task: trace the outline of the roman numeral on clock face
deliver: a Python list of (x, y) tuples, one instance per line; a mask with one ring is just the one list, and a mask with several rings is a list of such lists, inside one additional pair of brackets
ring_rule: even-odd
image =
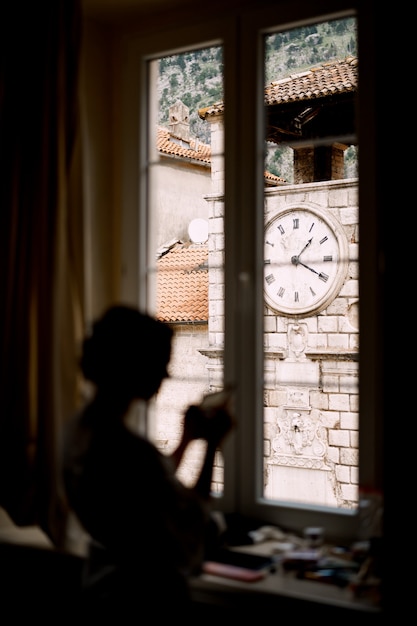
[(270, 274), (266, 276), (265, 279), (268, 285), (272, 284), (275, 280), (275, 278), (273, 274)]

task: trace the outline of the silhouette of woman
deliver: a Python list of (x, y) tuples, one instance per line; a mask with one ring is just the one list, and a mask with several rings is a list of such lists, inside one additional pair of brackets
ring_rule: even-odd
[[(198, 571), (203, 558), (206, 534), (209, 522), (210, 489), (215, 452), (232, 428), (232, 417), (224, 405), (213, 411), (209, 418), (198, 406), (191, 406), (184, 415), (182, 439), (172, 456), (161, 454), (149, 440), (133, 432), (126, 423), (126, 417), (133, 402), (138, 399), (149, 400), (158, 390), (167, 373), (170, 358), (173, 333), (169, 326), (129, 306), (118, 305), (110, 308), (94, 323), (91, 335), (84, 339), (81, 361), (81, 369), (86, 379), (95, 384), (95, 394), (78, 415), (69, 422), (65, 435), (63, 475), (69, 504), (92, 540), (84, 574), (83, 609), (92, 616), (132, 619), (133, 615), (150, 611), (160, 619), (176, 617), (184, 622), (190, 605), (187, 576)], [(198, 438), (206, 439), (207, 445), (199, 476), (193, 487), (185, 487), (176, 476), (176, 470), (189, 443)]]

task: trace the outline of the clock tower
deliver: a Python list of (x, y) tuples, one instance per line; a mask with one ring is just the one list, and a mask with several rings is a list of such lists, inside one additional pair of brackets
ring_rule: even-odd
[[(264, 91), (268, 141), (278, 144), (290, 143), (294, 157), (294, 183), (264, 188), (264, 410), (263, 414), (264, 494), (266, 498), (350, 509), (357, 506), (359, 497), (358, 468), (359, 382), (358, 374), (359, 338), (359, 215), (357, 178), (344, 178), (344, 151), (355, 142), (354, 116), (357, 75), (357, 58), (350, 57), (270, 84)], [(223, 180), (223, 102), (199, 111), (200, 118), (210, 121), (213, 153), (212, 168), (213, 193), (206, 199), (210, 203), (209, 236), (214, 238), (210, 254), (218, 255), (211, 265), (216, 266), (224, 250), (219, 232), (219, 219), (222, 215), (223, 191), (218, 182)], [(218, 312), (221, 308), (222, 291), (217, 283), (209, 295), (211, 311), (216, 311), (216, 332), (211, 333), (209, 320), (209, 370), (219, 373), (223, 344)]]

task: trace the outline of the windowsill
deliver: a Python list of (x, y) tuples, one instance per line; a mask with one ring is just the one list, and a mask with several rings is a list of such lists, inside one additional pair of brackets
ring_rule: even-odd
[(334, 616), (348, 614), (354, 617), (361, 615), (367, 615), (367, 624), (377, 623), (382, 616), (382, 609), (366, 600), (352, 598), (348, 591), (328, 584), (323, 583), (300, 580), (284, 576), (279, 573), (268, 574), (263, 580), (247, 583), (211, 575), (204, 574), (191, 580), (192, 598), (195, 603), (207, 606), (216, 606), (241, 612), (242, 616), (250, 610), (279, 610), (290, 605), (297, 607), (297, 611), (303, 608), (313, 615), (315, 611), (330, 613)]
[(255, 582), (244, 582), (212, 575), (203, 574), (191, 580), (192, 594), (194, 602), (199, 602), (244, 610), (249, 601), (252, 608), (258, 601), (260, 608), (265, 609), (265, 602), (268, 601), (268, 606), (276, 604), (277, 610), (283, 601), (296, 601), (311, 605), (331, 607), (345, 611), (382, 615), (381, 607), (373, 605), (368, 599), (355, 599), (349, 591), (328, 584), (317, 582), (298, 580), (276, 571), (276, 573), (270, 573), (262, 580)]
[[(362, 615), (366, 616), (367, 624), (378, 623), (382, 616), (382, 610), (380, 606), (371, 594), (361, 597), (355, 597), (352, 590), (346, 587), (342, 588), (334, 584), (298, 579), (293, 572), (285, 572), (279, 564), (275, 571), (267, 573), (263, 579), (253, 582), (243, 582), (239, 580), (204, 573), (191, 579), (192, 596), (195, 603), (207, 606), (214, 606), (239, 612), (244, 617), (251, 610), (259, 609), (262, 613), (267, 609), (276, 610), (293, 607), (297, 611), (301, 609), (308, 611), (308, 615), (318, 613), (336, 617), (348, 614), (354, 617)], [(265, 547), (258, 544), (255, 550), (245, 547), (245, 551), (266, 554)]]

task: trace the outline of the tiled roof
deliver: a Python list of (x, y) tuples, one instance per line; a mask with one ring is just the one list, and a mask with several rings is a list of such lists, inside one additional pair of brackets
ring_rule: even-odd
[[(341, 60), (332, 61), (299, 73), (291, 75), (271, 83), (265, 87), (265, 102), (266, 106), (299, 101), (303, 101), (331, 96), (331, 95), (351, 92), (357, 90), (358, 74), (358, 58), (351, 56)], [(205, 108), (199, 109), (198, 113), (201, 119), (207, 119), (208, 117), (224, 113), (224, 101), (219, 101)]]
[[(196, 161), (200, 161), (205, 164), (211, 165), (211, 146), (192, 139), (188, 142), (174, 137), (169, 130), (163, 127), (158, 127), (157, 136), (157, 148), (160, 153), (184, 159), (188, 159)], [(264, 172), (265, 184), (270, 186), (275, 185), (286, 184), (286, 180), (269, 172)], [(185, 147), (188, 143), (190, 147)]]
[(358, 61), (357, 57), (347, 57), (346, 59), (327, 63), (300, 73), (289, 76), (280, 80), (271, 82), (265, 89), (265, 105), (270, 105), (288, 102), (302, 101), (331, 96), (337, 93), (345, 93), (355, 91), (357, 87), (357, 69)]
[(266, 186), (278, 186), (283, 184), (287, 184), (287, 181), (283, 178), (275, 175), (270, 172), (266, 171), (264, 171), (264, 182)]
[(156, 315), (158, 319), (168, 323), (183, 322), (208, 322), (208, 244), (200, 244), (176, 242), (160, 250), (161, 255), (157, 260), (157, 272)]
[(157, 148), (159, 152), (167, 155), (199, 161), (208, 165), (211, 163), (211, 146), (203, 143), (195, 139), (190, 139), (188, 142), (176, 137), (167, 129), (162, 127), (158, 127), (157, 132)]

